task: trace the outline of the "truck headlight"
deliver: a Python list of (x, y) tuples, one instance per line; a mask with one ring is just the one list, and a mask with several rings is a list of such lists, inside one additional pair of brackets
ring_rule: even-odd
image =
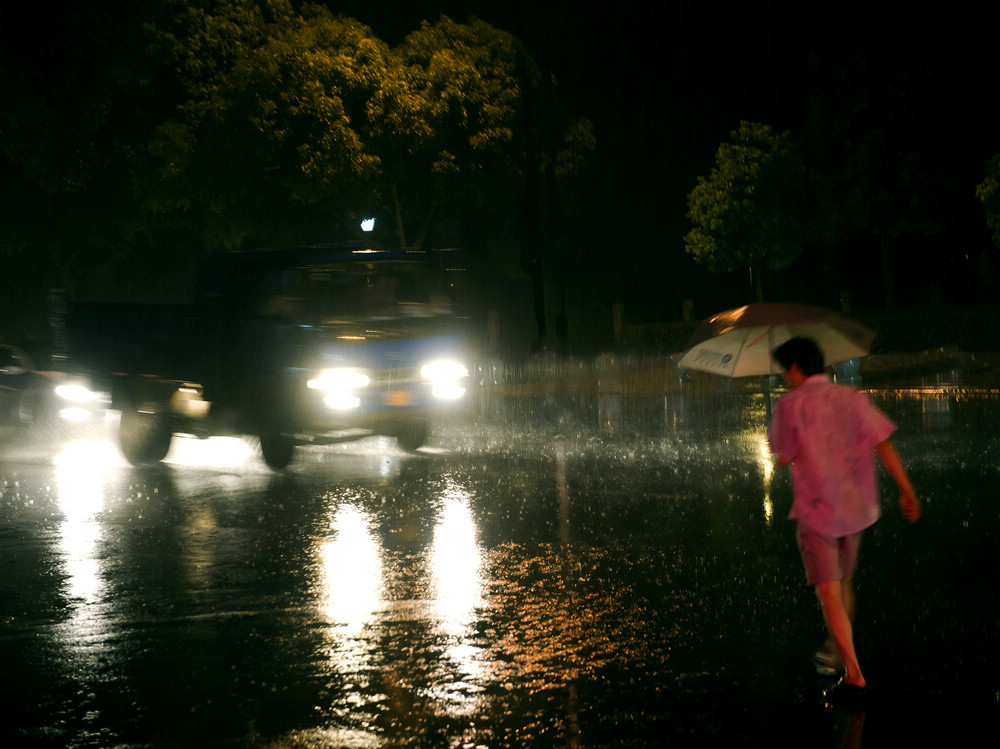
[(58, 399), (63, 402), (58, 412), (60, 417), (68, 421), (79, 422), (87, 421), (93, 414), (92, 410), (94, 402), (98, 400), (99, 395), (79, 382), (61, 383), (54, 387), (53, 391)]
[(443, 359), (429, 362), (421, 367), (420, 373), (422, 378), (430, 382), (432, 395), (442, 400), (457, 400), (464, 396), (465, 392), (464, 380), (468, 375), (468, 370), (462, 363), (455, 360)]
[(322, 371), (307, 383), (309, 388), (321, 391), (324, 395), (324, 401), (328, 407), (337, 410), (350, 410), (360, 406), (361, 400), (354, 392), (368, 386), (370, 379), (366, 373), (358, 369), (350, 368), (333, 368)]
[(55, 386), (55, 392), (57, 396), (63, 400), (73, 403), (89, 403), (97, 400), (97, 394), (86, 387), (78, 383), (66, 383)]

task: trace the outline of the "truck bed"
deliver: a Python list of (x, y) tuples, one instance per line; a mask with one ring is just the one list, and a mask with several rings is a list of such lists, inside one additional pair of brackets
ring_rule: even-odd
[(73, 371), (90, 376), (97, 383), (115, 375), (153, 376), (168, 379), (190, 379), (200, 374), (197, 370), (204, 344), (204, 335), (193, 305), (176, 305), (104, 303), (78, 303), (73, 306), (66, 322)]

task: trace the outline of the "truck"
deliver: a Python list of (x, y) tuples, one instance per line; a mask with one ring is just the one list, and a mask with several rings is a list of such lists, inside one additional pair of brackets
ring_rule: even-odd
[(106, 396), (111, 409), (120, 413), (119, 438), (122, 454), (132, 464), (156, 463), (166, 456), (174, 437), (250, 436), (258, 439), (263, 459), (272, 470), (288, 467), (298, 446), (328, 444), (375, 435), (392, 435), (405, 450), (416, 450), (427, 441), (432, 418), (467, 401), (470, 356), (464, 311), (447, 253), (383, 250), (355, 242), (275, 250), (217, 252), (210, 258), (194, 302), (184, 304), (100, 303), (73, 304), (65, 318), (69, 368)]

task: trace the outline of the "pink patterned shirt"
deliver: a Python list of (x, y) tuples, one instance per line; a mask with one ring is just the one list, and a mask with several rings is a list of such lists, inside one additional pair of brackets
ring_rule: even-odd
[(794, 499), (789, 518), (823, 535), (839, 537), (858, 532), (872, 525), (880, 516), (873, 448), (895, 432), (895, 424), (861, 393), (849, 387), (832, 383), (827, 375), (809, 376), (800, 386), (790, 391), (778, 401), (769, 429), (769, 440), (772, 450), (780, 460), (791, 463)]

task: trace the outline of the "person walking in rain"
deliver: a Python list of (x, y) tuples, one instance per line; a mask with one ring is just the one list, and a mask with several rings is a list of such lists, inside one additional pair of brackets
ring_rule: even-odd
[(792, 338), (771, 354), (785, 371), (785, 379), (791, 389), (777, 403), (768, 431), (770, 446), (782, 466), (791, 464), (794, 499), (789, 518), (796, 523), (796, 536), (808, 583), (815, 587), (828, 632), (826, 643), (815, 655), (818, 672), (828, 674), (845, 671), (840, 680), (825, 693), (828, 701), (856, 705), (863, 699), (866, 681), (855, 651), (852, 624), (856, 600), (852, 581), (862, 532), (878, 520), (880, 512), (873, 452), (877, 454), (899, 488), (901, 510), (907, 521), (916, 522), (922, 509), (890, 438), (896, 425), (861, 393), (848, 386), (835, 384), (824, 374), (824, 356), (814, 341), (807, 338)]

